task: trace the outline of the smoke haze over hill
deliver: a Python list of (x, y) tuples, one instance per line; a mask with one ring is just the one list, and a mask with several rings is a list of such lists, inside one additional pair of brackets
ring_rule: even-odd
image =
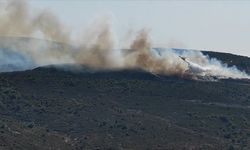
[[(180, 54), (170, 49), (160, 50), (154, 49), (151, 41), (149, 31), (145, 29), (138, 31), (127, 46), (131, 51), (116, 47), (116, 45), (122, 45), (122, 41), (118, 41), (116, 37), (115, 32), (112, 26), (112, 21), (106, 18), (97, 20), (86, 30), (81, 37), (75, 40), (62, 22), (54, 15), (48, 11), (36, 12), (31, 14), (30, 9), (27, 2), (22, 0), (10, 0), (5, 6), (5, 11), (1, 13), (0, 34), (3, 38), (0, 39), (1, 53), (1, 72), (7, 71), (24, 70), (40, 66), (55, 64), (70, 64), (85, 65), (96, 68), (105, 69), (116, 69), (139, 68), (150, 72), (154, 74), (173, 75), (182, 76), (186, 74), (190, 74), (190, 66), (178, 56), (183, 56), (185, 57), (196, 66), (205, 70), (205, 71), (196, 75), (205, 76), (218, 76), (224, 78), (249, 78), (249, 76), (244, 72), (239, 71), (236, 67), (229, 67), (213, 57), (212, 59), (198, 51), (186, 51)], [(23, 37), (37, 37), (37, 35), (47, 40), (31, 40), (28, 38), (20, 38)], [(19, 37), (12, 40), (3, 37)]]

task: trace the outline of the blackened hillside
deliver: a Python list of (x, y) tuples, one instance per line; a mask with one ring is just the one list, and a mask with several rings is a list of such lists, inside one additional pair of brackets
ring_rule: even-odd
[(38, 149), (152, 149), (250, 149), (250, 104), (249, 97), (250, 85), (248, 81), (232, 80), (225, 80), (217, 82), (205, 82), (182, 79), (177, 77), (160, 77), (141, 71), (130, 70), (118, 71), (105, 71), (97, 72), (85, 71), (77, 73), (55, 69), (56, 68), (46, 67), (23, 72), (3, 73), (0, 76), (0, 149), (6, 150), (11, 149), (29, 150)]

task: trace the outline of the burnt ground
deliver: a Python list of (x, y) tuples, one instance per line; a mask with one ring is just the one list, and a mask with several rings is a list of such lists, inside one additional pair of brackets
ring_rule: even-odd
[(56, 69), (52, 67), (45, 67), (23, 72), (3, 73), (0, 74), (0, 150), (7, 150), (14, 149), (22, 150), (47, 149), (78, 150), (82, 149), (117, 150), (124, 149), (135, 150), (146, 149), (150, 150), (163, 149), (188, 149), (200, 149), (204, 150), (215, 149), (250, 149), (250, 82), (246, 80), (222, 80), (215, 82), (194, 81), (177, 77), (158, 77), (142, 71), (131, 70), (115, 71), (87, 72), (76, 73)]

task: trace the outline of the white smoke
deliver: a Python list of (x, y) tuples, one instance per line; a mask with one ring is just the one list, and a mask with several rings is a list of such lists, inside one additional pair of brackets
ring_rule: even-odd
[[(182, 56), (188, 59), (186, 60), (191, 64), (193, 68), (199, 68), (203, 71), (194, 75), (207, 76), (215, 76), (219, 78), (250, 78), (250, 77), (246, 72), (238, 70), (236, 66), (228, 67), (228, 65), (215, 58), (211, 58), (208, 56), (203, 54), (202, 52), (194, 50), (185, 50), (181, 53), (179, 53), (175, 51), (168, 50), (167, 49), (168, 53), (164, 55), (169, 55), (169, 51), (173, 53), (174, 53), (176, 59), (178, 55), (179, 56)], [(190, 73), (192, 74), (192, 72), (191, 67), (188, 67), (186, 71), (191, 71)], [(178, 62), (180, 61), (176, 60), (174, 61)]]

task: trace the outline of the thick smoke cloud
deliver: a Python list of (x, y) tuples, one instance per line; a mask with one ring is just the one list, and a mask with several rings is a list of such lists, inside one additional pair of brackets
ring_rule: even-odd
[[(47, 40), (55, 41), (65, 43), (70, 43), (70, 33), (58, 19), (51, 12), (50, 14), (48, 10), (34, 13), (31, 14), (27, 1), (23, 0), (9, 0), (5, 5), (2, 9), (0, 16), (0, 37), (34, 37), (39, 34), (42, 37)], [(31, 41), (25, 38), (18, 40), (16, 39), (11, 41), (1, 38), (1, 48), (8, 49), (14, 52), (18, 53), (23, 56), (31, 58), (34, 60), (34, 66), (39, 65), (45, 65), (53, 63), (68, 63), (73, 62), (70, 57), (70, 53), (68, 47), (61, 45), (60, 47), (60, 51), (56, 51), (59, 45), (54, 44), (50, 45), (46, 44), (46, 42), (38, 41)]]
[(32, 11), (32, 16), (27, 1), (23, 0), (9, 0), (6, 4), (5, 2), (5, 7), (0, 9), (3, 9), (2, 13), (0, 16), (1, 21), (0, 24), (0, 35), (3, 36), (18, 36), (18, 37), (22, 36), (26, 37), (35, 36), (35, 35), (40, 33), (45, 39), (52, 40), (59, 42), (68, 43), (70, 42), (70, 34), (69, 32), (64, 26), (57, 18), (56, 16), (55, 16), (47, 10), (45, 10), (41, 12), (33, 13)]
[(83, 37), (82, 35), (83, 40), (78, 40), (80, 41), (79, 46), (79, 54), (76, 58), (76, 63), (81, 64), (85, 64), (93, 67), (100, 68), (113, 68), (120, 67), (122, 62), (121, 56), (120, 54), (120, 50), (115, 50), (116, 41), (115, 38), (115, 34), (113, 30), (112, 24), (109, 18), (99, 18), (94, 21), (88, 29), (84, 32)]
[[(247, 74), (238, 70), (236, 67), (229, 67), (216, 59), (211, 59), (198, 51), (184, 51), (180, 53), (170, 49), (153, 49), (148, 29), (142, 29), (135, 34), (135, 37), (126, 49), (117, 48), (116, 45), (123, 45), (123, 43), (119, 43), (113, 30), (112, 21), (106, 18), (99, 19), (95, 21), (91, 25), (78, 40), (73, 40), (70, 32), (60, 20), (54, 15), (48, 11), (35, 12), (31, 14), (27, 1), (19, 0), (9, 0), (1, 12), (0, 17), (0, 37), (0, 52), (1, 56), (0, 65), (0, 72), (30, 69), (40, 66), (54, 64), (71, 64), (84, 65), (95, 68), (104, 69), (113, 69), (136, 68), (142, 69), (155, 74), (173, 75), (182, 76), (190, 75), (205, 76), (217, 76), (223, 78), (250, 78)], [(33, 39), (30, 37), (36, 37), (38, 36), (46, 40)], [(186, 57), (189, 63), (181, 59), (179, 56)], [(191, 70), (197, 69), (203, 72), (195, 72)]]
[(168, 53), (168, 55), (161, 56), (157, 56), (157, 54), (154, 54), (154, 50), (152, 49), (151, 42), (149, 38), (148, 31), (146, 30), (140, 30), (138, 34), (134, 41), (132, 43), (130, 48), (135, 51), (133, 53), (126, 57), (125, 58), (125, 63), (126, 63), (125, 67), (127, 66), (131, 66), (141, 68), (150, 72), (157, 74), (178, 75), (183, 75), (186, 69), (187, 70), (188, 69), (186, 65), (181, 61), (177, 58), (179, 57), (173, 53)]

